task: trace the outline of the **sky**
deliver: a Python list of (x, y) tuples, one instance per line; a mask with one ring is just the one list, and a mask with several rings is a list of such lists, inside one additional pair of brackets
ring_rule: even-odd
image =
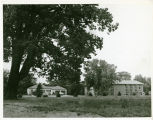
[[(153, 35), (153, 4), (139, 4), (141, 3), (134, 4), (130, 3), (132, 4), (115, 4), (103, 5), (107, 7), (108, 7), (109, 11), (113, 14), (114, 18), (114, 22), (115, 21), (119, 23), (118, 31), (117, 29), (114, 33), (111, 33), (111, 35), (105, 37), (104, 40), (103, 48), (101, 51), (97, 51), (97, 56), (93, 57), (94, 58), (103, 59), (107, 61), (108, 63), (115, 64), (117, 67), (117, 71), (126, 71), (131, 73), (132, 77), (137, 74), (141, 74), (145, 76), (151, 76), (152, 55)], [(98, 32), (97, 34), (102, 36), (102, 33)]]
[[(147, 77), (151, 77), (152, 73), (152, 63), (153, 59), (151, 55), (153, 54), (152, 50), (153, 40), (153, 3), (149, 2), (142, 4), (137, 2), (133, 3), (132, 2), (128, 4), (124, 3), (112, 4), (105, 4), (99, 6), (103, 7), (107, 7), (112, 14), (114, 18), (114, 22), (118, 22), (119, 26), (117, 30), (109, 35), (104, 35), (103, 33), (99, 32), (94, 32), (99, 36), (104, 37), (103, 46), (102, 50), (98, 50), (96, 51), (97, 55), (92, 57), (92, 59), (96, 58), (104, 60), (111, 64), (113, 64), (117, 66), (117, 72), (122, 71), (126, 71), (130, 73), (131, 73), (133, 79), (135, 75), (140, 74)], [(8, 64), (4, 63), (4, 67), (5, 69), (9, 69), (10, 68), (10, 64)], [(45, 82), (45, 78), (38, 78), (38, 82)], [(146, 0), (149, 1), (151, 0)]]

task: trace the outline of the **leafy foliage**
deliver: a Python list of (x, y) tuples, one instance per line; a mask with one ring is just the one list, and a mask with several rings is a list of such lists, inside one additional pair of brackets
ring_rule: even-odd
[[(62, 5), (4, 5), (3, 9), (4, 13), (4, 61), (8, 61), (10, 57), (13, 62), (9, 80), (9, 88), (14, 85), (14, 94), (16, 94), (17, 82), (27, 76), (30, 70), (38, 72), (36, 68), (40, 68), (39, 74), (44, 75), (48, 74), (51, 79), (64, 80), (68, 79), (69, 81), (73, 81), (78, 82), (81, 74), (80, 68), (85, 58), (90, 58), (91, 53), (95, 54), (95, 49), (101, 49), (103, 44), (103, 39), (93, 34), (89, 31), (95, 30), (112, 32), (116, 30), (119, 24), (113, 24), (113, 16), (109, 13), (107, 8), (100, 8), (96, 5)], [(22, 63), (21, 72), (19, 69)], [(71, 77), (70, 72), (75, 76)], [(8, 90), (12, 92), (12, 89)]]
[(85, 63), (85, 78), (86, 84), (89, 90), (90, 87), (94, 87), (94, 89), (97, 94), (101, 94), (101, 95), (111, 87), (113, 83), (116, 79), (116, 66), (112, 65), (114, 64), (109, 64), (105, 61), (103, 60), (99, 60), (95, 59), (91, 61)]
[[(97, 29), (101, 31), (108, 29), (109, 32), (113, 31), (117, 28), (117, 24), (115, 25), (111, 24), (113, 20), (112, 21), (112, 16), (108, 11), (108, 9), (99, 9), (94, 5), (24, 5), (20, 6), (12, 5), (14, 6), (8, 5), (4, 5), (4, 45), (5, 49), (9, 49), (11, 47), (16, 47), (17, 45), (22, 46), (25, 50), (24, 54), (30, 53), (34, 50), (38, 52), (36, 58), (39, 61), (42, 57), (42, 53), (46, 53), (52, 56), (56, 59), (60, 54), (68, 52), (67, 57), (71, 55), (71, 59), (76, 56), (76, 58), (78, 54), (80, 58), (84, 56), (89, 57), (89, 53), (95, 52), (94, 47), (98, 48), (102, 48), (102, 39), (86, 31), (87, 27), (91, 30), (95, 30)], [(57, 46), (54, 45), (54, 42), (57, 42)], [(36, 64), (36, 66), (43, 67)], [(97, 23), (96, 25), (93, 23)]]
[(122, 80), (131, 80), (131, 74), (125, 71), (121, 71), (123, 72), (117, 72), (117, 80), (121, 81)]
[(118, 95), (119, 96), (121, 96), (121, 92), (119, 90)]
[(79, 93), (81, 88), (80, 89), (80, 84), (78, 83), (73, 83), (71, 87), (71, 94), (75, 97), (77, 97)]
[(134, 78), (134, 80), (140, 81), (140, 82), (144, 83), (143, 88), (144, 91), (147, 96), (149, 93), (150, 90), (151, 92), (151, 78), (149, 77), (143, 77), (140, 73), (138, 76), (137, 74)]
[(56, 93), (56, 97), (61, 97), (60, 93), (59, 92), (58, 90)]
[(41, 97), (43, 93), (42, 88), (42, 87), (41, 83), (39, 83), (36, 90), (36, 95), (37, 97)]
[(23, 94), (21, 95), (26, 94), (27, 94), (27, 88), (36, 84), (36, 77), (35, 79), (34, 74), (30, 73), (29, 72), (28, 76), (26, 76), (23, 80), (19, 82), (18, 94)]

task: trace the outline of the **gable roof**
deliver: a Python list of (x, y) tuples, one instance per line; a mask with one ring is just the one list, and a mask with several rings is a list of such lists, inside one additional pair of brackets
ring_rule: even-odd
[(124, 80), (120, 81), (116, 81), (115, 84), (137, 84), (139, 85), (142, 84), (140, 85), (144, 84), (140, 82), (135, 80)]
[(66, 89), (60, 86), (43, 86), (44, 89), (48, 89), (61, 90), (66, 90)]
[(36, 89), (37, 87), (37, 85), (34, 85), (28, 88), (29, 89)]
[[(48, 86), (42, 85), (42, 89), (47, 89), (60, 90), (66, 90), (66, 89), (60, 86)], [(37, 85), (35, 85), (28, 88), (29, 89), (36, 89), (37, 87)]]

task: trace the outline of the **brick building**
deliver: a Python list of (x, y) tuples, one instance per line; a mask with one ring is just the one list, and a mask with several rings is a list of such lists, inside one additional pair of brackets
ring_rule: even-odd
[(130, 96), (134, 95), (141, 96), (146, 94), (143, 92), (143, 83), (139, 82), (140, 81), (130, 80), (122, 80), (124, 81), (119, 81), (115, 82), (115, 84), (113, 86), (113, 90), (114, 96)]

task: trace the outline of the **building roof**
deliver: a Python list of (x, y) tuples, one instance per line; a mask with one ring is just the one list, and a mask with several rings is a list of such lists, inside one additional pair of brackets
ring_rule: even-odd
[[(66, 89), (60, 86), (48, 86), (42, 85), (42, 89), (47, 89), (60, 90), (66, 90)], [(36, 89), (37, 87), (37, 85), (35, 85), (28, 88), (29, 89)]]
[(47, 89), (61, 90), (66, 90), (66, 89), (60, 86), (45, 86), (42, 88)]
[(124, 80), (120, 81), (116, 81), (115, 84), (140, 84), (138, 85), (142, 84), (140, 85), (144, 84), (140, 82), (135, 80)]
[(36, 89), (37, 87), (37, 85), (34, 85), (28, 88), (29, 89)]

